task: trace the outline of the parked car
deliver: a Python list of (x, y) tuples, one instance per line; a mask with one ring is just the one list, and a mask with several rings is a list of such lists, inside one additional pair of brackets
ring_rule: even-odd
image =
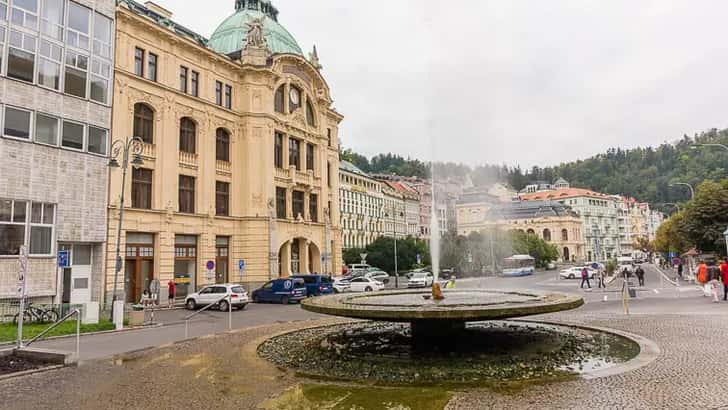
[[(576, 266), (566, 269), (562, 270), (559, 274), (562, 279), (582, 279), (581, 273), (584, 266)], [(588, 274), (590, 279), (595, 279), (597, 271), (591, 268), (592, 267), (587, 267)]]
[(252, 293), (252, 299), (254, 303), (269, 302), (285, 304), (302, 300), (307, 297), (306, 285), (303, 279), (297, 278), (283, 278), (270, 281)]
[(351, 285), (349, 280), (342, 277), (340, 278), (334, 278), (333, 281), (333, 285), (334, 293), (342, 293), (350, 290)]
[[(209, 285), (202, 288), (198, 291), (187, 296), (185, 300), (186, 309), (193, 310), (199, 307), (203, 307), (213, 303), (218, 302), (216, 307), (223, 311), (227, 311), (231, 305), (228, 304), (230, 300), (233, 308), (244, 309), (249, 302), (249, 297), (245, 289), (241, 286), (237, 284), (219, 284), (215, 285)], [(227, 295), (230, 295), (230, 299), (219, 300)]]
[(365, 274), (364, 276), (370, 278), (371, 278), (384, 283), (385, 284), (389, 283), (390, 279), (390, 275), (385, 272), (380, 270), (375, 270), (377, 271), (371, 271)]
[(408, 288), (415, 288), (432, 286), (434, 281), (434, 277), (433, 273), (429, 272), (415, 272), (409, 280), (407, 284)]
[(333, 287), (333, 281), (330, 276), (322, 275), (293, 275), (290, 279), (302, 279), (305, 284), (308, 296), (317, 296), (331, 294), (334, 292)]
[(384, 283), (371, 278), (366, 277), (362, 277), (364, 276), (355, 278), (350, 281), (350, 291), (355, 292), (365, 292), (378, 291), (384, 289), (385, 287)]

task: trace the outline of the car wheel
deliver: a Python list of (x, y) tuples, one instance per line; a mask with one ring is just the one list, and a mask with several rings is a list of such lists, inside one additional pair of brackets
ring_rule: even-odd
[(218, 307), (221, 312), (222, 311), (226, 312), (229, 310), (230, 306), (228, 302), (224, 300), (218, 304)]
[(568, 278), (571, 279), (575, 279), (575, 275), (573, 274), (569, 274)]
[(368, 286), (365, 288), (365, 292), (371, 292), (372, 290), (372, 288)]
[(243, 304), (239, 307), (239, 310), (245, 310), (247, 306), (247, 303)]
[(289, 300), (288, 296), (282, 296), (280, 300), (281, 304), (285, 304), (285, 305), (289, 304)]
[(194, 299), (190, 299), (186, 301), (185, 305), (188, 310), (195, 310), (196, 308), (196, 303)]
[(389, 279), (384, 279), (383, 282), (384, 284), (388, 284), (390, 282)]

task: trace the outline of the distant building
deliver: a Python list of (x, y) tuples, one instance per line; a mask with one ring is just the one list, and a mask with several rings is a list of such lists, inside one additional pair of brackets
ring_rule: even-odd
[(379, 237), (387, 234), (388, 227), (385, 222), (385, 195), (383, 191), (383, 183), (374, 179), (354, 165), (346, 161), (341, 161), (339, 166), (340, 208), (342, 235), (342, 243), (344, 248), (364, 248)]

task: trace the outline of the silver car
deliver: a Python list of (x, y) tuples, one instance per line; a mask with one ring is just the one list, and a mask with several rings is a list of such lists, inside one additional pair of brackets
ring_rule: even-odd
[(434, 277), (433, 273), (429, 272), (415, 272), (412, 276), (408, 281), (408, 288), (415, 288), (428, 287), (433, 285), (434, 281)]

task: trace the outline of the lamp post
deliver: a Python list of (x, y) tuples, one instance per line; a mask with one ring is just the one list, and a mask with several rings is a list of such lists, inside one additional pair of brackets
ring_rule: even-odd
[[(394, 262), (395, 284), (395, 288), (398, 289), (399, 285), (398, 265), (397, 244), (397, 216), (398, 212), (396, 208), (396, 205), (392, 205), (392, 210), (391, 210), (394, 223), (393, 226), (394, 248)], [(384, 216), (388, 218), (390, 215), (385, 211)], [(402, 212), (400, 216), (404, 216), (404, 212)]]
[(689, 183), (681, 182), (674, 182), (668, 185), (671, 187), (678, 186), (686, 186), (689, 188), (691, 196), (691, 200), (694, 199), (694, 191), (693, 187)]
[[(143, 146), (143, 141), (138, 137), (128, 137), (124, 140), (116, 140), (111, 146), (111, 153), (108, 165), (111, 168), (117, 168), (121, 167), (122, 173), (122, 178), (120, 199), (119, 212), (119, 218), (117, 227), (116, 248), (116, 260), (113, 291), (112, 298), (111, 319), (113, 322), (114, 312), (114, 304), (117, 298), (117, 287), (119, 274), (123, 266), (122, 261), (120, 247), (121, 235), (124, 207), (124, 196), (127, 171), (130, 162), (135, 168), (143, 165), (143, 161), (141, 157)], [(127, 288), (127, 281), (126, 274), (124, 274), (124, 301), (126, 300)], [(117, 162), (121, 156), (121, 165)], [(133, 160), (129, 161), (131, 155)]]

